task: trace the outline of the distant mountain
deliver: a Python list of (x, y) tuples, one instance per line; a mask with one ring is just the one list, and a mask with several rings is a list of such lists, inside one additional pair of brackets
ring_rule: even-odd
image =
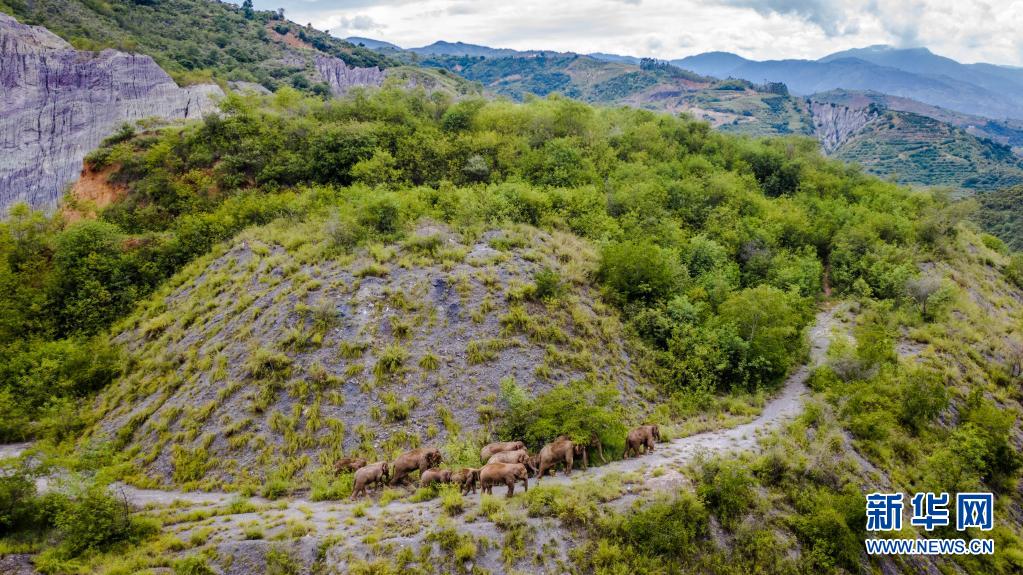
[(671, 63), (681, 68), (693, 71), (699, 74), (721, 78), (728, 78), (733, 71), (746, 64), (750, 64), (754, 62), (732, 53), (719, 51), (703, 53), (676, 60), (672, 60)]
[(965, 65), (933, 54), (926, 50), (900, 50), (875, 48), (836, 53), (817, 61), (795, 60), (753, 61), (734, 54), (719, 52), (707, 53), (672, 61), (673, 65), (702, 74), (720, 78), (735, 77), (757, 82), (784, 82), (793, 93), (807, 95), (837, 89), (875, 91), (906, 98), (964, 113), (999, 119), (1010, 118), (1023, 119), (1023, 86), (1016, 86), (1015, 69), (984, 65)]
[(879, 45), (860, 49), (847, 50), (824, 57), (818, 61), (827, 62), (847, 58), (855, 58), (875, 64), (927, 76), (945, 76), (974, 84), (995, 92), (1015, 94), (1023, 91), (1023, 69), (989, 64), (963, 64), (949, 58), (937, 55), (925, 48), (899, 49), (883, 45)]
[(587, 56), (600, 60), (611, 62), (623, 63), (636, 65), (640, 64), (641, 58), (633, 56), (621, 55), (597, 52), (587, 54)]
[(422, 55), (465, 56), (472, 56), (477, 57), (481, 56), (489, 58), (508, 57), (528, 54), (531, 52), (522, 52), (511, 49), (492, 48), (486, 46), (456, 42), (439, 41), (426, 46), (415, 48), (410, 48), (409, 51)]
[(384, 41), (363, 37), (352, 36), (345, 39), (348, 42), (354, 45), (364, 47), (373, 50), (403, 50), (400, 46)]

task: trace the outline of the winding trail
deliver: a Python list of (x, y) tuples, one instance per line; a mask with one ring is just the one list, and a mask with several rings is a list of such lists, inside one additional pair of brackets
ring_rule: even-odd
[[(652, 453), (591, 468), (587, 471), (577, 470), (568, 478), (561, 472), (555, 477), (544, 478), (541, 484), (566, 484), (583, 479), (597, 479), (611, 474), (632, 476), (627, 492), (681, 488), (687, 482), (680, 470), (700, 455), (710, 456), (757, 449), (758, 440), (801, 412), (803, 401), (808, 392), (806, 383), (813, 369), (824, 361), (841, 306), (833, 306), (818, 313), (809, 334), (809, 361), (789, 375), (781, 392), (765, 405), (761, 413), (750, 422), (730, 428), (701, 433), (659, 444)], [(300, 520), (313, 524), (318, 530), (327, 529), (333, 534), (356, 537), (367, 522), (383, 517), (403, 516), (427, 522), (441, 512), (437, 499), (419, 503), (397, 500), (383, 506), (376, 504), (358, 506), (347, 501), (312, 501), (305, 498), (291, 498), (274, 501), (253, 497), (248, 499), (260, 511), (231, 513), (233, 526), (245, 521), (267, 522), (269, 512), (275, 521)], [(111, 489), (138, 508), (222, 509), (238, 498), (237, 494), (222, 492), (192, 492), (156, 489), (143, 489), (115, 483)], [(0, 446), (0, 458), (16, 456), (28, 448), (29, 444)], [(195, 526), (185, 519), (178, 527), (178, 533), (187, 533)], [(230, 529), (225, 541), (241, 535), (236, 527)]]
[[(289, 540), (307, 565), (322, 558), (331, 568), (327, 574), (344, 573), (353, 558), (370, 558), (374, 553), (368, 534), (379, 533), (386, 525), (388, 543), (413, 548), (432, 544), (426, 537), (445, 513), (438, 498), (422, 502), (397, 500), (384, 504), (368, 499), (356, 504), (346, 501), (312, 501), (302, 497), (273, 501), (257, 497), (246, 499), (232, 493), (142, 489), (115, 483), (110, 489), (138, 508), (149, 508), (163, 517), (166, 531), (186, 541), (196, 536), (231, 560), (222, 572), (226, 575), (245, 575), (263, 570), (262, 555), (270, 541)], [(689, 482), (681, 470), (700, 455), (711, 456), (758, 449), (758, 440), (800, 413), (808, 390), (806, 384), (813, 369), (824, 361), (842, 305), (835, 305), (818, 313), (809, 333), (809, 361), (789, 375), (780, 393), (767, 403), (759, 415), (747, 423), (726, 429), (701, 433), (659, 444), (654, 452), (565, 475), (544, 478), (540, 484), (563, 484), (615, 475), (627, 476), (621, 496), (608, 504), (621, 508), (645, 491), (685, 489)], [(522, 516), (537, 541), (551, 542), (553, 549), (561, 549), (561, 561), (569, 560), (563, 551), (575, 546), (574, 536), (554, 518)], [(489, 517), (474, 515), (472, 519), (455, 521), (459, 532), (499, 542), (505, 536), (502, 528)], [(477, 565), (493, 572), (504, 572), (504, 563), (498, 547), (478, 555)], [(31, 444), (0, 445), (0, 459), (15, 457), (31, 449)], [(60, 479), (40, 478), (40, 489), (50, 489)], [(466, 497), (465, 510), (476, 507), (477, 496)], [(324, 557), (321, 544), (331, 541)], [(297, 536), (293, 530), (298, 525), (304, 529)], [(258, 530), (259, 537), (251, 536), (252, 529)]]

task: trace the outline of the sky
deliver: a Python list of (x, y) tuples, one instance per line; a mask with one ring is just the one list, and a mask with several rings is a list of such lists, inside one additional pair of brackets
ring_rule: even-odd
[(258, 9), (284, 8), (287, 18), (343, 37), (360, 36), (389, 41), (405, 48), (426, 45), (438, 40), (459, 41), (502, 48), (558, 50), (582, 53), (601, 52), (671, 59), (713, 50), (729, 51), (756, 60), (790, 58), (813, 59), (841, 50), (877, 44), (911, 47), (926, 46), (936, 53), (964, 62), (984, 62), (1023, 66), (1023, 0), (993, 1), (967, 0), (577, 0), (254, 0)]

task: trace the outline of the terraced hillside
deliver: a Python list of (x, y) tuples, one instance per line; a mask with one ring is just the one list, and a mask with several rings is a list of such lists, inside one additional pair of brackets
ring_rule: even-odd
[(882, 116), (871, 122), (844, 142), (833, 154), (837, 158), (859, 164), (872, 173), (907, 184), (945, 186), (969, 192), (994, 190), (1023, 183), (1023, 159), (1015, 155), (1009, 147), (989, 140), (976, 138), (963, 130), (928, 117), (906, 112), (886, 111)]
[[(400, 245), (375, 244), (350, 254), (338, 253), (330, 235), (338, 222), (313, 220), (297, 225), (285, 222), (248, 232), (180, 273), (123, 325), (115, 340), (125, 345), (131, 370), (101, 397), (95, 415), (101, 421), (93, 440), (112, 438), (138, 460), (141, 484), (201, 484), (204, 488), (252, 488), (274, 477), (305, 483), (318, 474), (331, 474), (333, 462), (344, 454), (386, 459), (415, 446), (468, 440), (494, 424), (503, 382), (514, 382), (532, 396), (579, 379), (620, 390), (625, 398), (635, 398), (636, 383), (617, 318), (586, 285), (596, 263), (593, 248), (567, 234), (542, 232), (530, 227), (513, 227), (464, 238), (438, 225), (425, 225)], [(545, 273), (564, 278), (567, 296), (544, 304), (536, 282)]]

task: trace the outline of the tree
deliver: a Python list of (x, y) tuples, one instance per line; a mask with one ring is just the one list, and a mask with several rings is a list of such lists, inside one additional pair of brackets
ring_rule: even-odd
[(675, 253), (648, 242), (637, 243), (631, 242), (608, 245), (602, 252), (600, 271), (600, 275), (606, 286), (622, 299), (626, 301), (642, 301), (651, 302), (668, 296), (677, 286), (683, 271)]
[(251, 20), (254, 15), (253, 4), (252, 0), (244, 0), (242, 4), (243, 13), (245, 18)]

